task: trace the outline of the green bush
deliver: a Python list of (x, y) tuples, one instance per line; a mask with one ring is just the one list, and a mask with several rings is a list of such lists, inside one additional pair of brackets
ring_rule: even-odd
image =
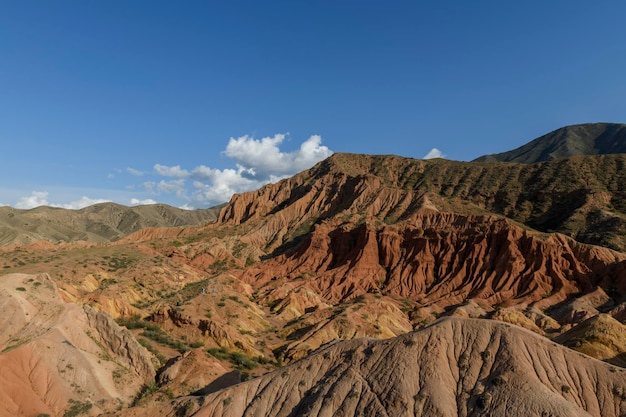
[(69, 402), (70, 406), (63, 415), (63, 417), (75, 417), (84, 414), (88, 413), (91, 408), (92, 408), (92, 404), (88, 402), (81, 402), (76, 400), (70, 399)]

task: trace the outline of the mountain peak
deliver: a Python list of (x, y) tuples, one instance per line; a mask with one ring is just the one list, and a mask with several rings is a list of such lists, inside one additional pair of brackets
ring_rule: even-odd
[(473, 162), (506, 162), (533, 163), (574, 156), (606, 154), (626, 153), (626, 124), (610, 123), (588, 123), (584, 124), (572, 125), (560, 128), (538, 138), (516, 149), (502, 153), (486, 155), (477, 158)]

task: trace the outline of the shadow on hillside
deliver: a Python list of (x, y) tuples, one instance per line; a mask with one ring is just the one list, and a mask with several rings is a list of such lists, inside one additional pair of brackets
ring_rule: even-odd
[(189, 395), (196, 396), (204, 396), (228, 387), (237, 384), (241, 382), (241, 374), (239, 370), (234, 370), (230, 372), (219, 377), (212, 382), (208, 385), (203, 388), (192, 393)]

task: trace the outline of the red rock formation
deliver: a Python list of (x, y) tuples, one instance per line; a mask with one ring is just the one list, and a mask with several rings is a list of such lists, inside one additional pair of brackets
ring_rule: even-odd
[[(526, 230), (504, 219), (491, 216), (478, 216), (431, 212), (413, 216), (413, 221), (391, 226), (376, 225), (374, 221), (353, 225), (331, 221), (318, 225), (307, 239), (291, 251), (256, 265), (241, 273), (241, 278), (257, 288), (284, 280), (306, 277), (306, 283), (332, 303), (348, 300), (361, 294), (379, 292), (404, 298), (410, 298), (422, 304), (437, 303), (441, 306), (458, 304), (469, 298), (484, 299), (491, 305), (505, 305), (535, 302), (547, 297), (546, 303), (552, 304), (564, 300), (569, 294), (590, 290), (600, 283), (607, 285), (608, 273), (619, 262), (626, 259), (625, 255), (607, 249), (580, 244), (569, 238), (557, 234), (546, 237)], [(614, 282), (621, 282), (618, 276), (613, 276)]]

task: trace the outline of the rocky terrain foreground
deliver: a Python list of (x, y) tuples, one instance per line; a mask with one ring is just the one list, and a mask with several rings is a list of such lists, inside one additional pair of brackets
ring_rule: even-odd
[[(304, 359), (284, 368), (247, 382), (203, 396), (185, 398), (178, 401), (194, 416), (396, 416), (437, 416), (448, 417), (485, 415), (494, 416), (621, 416), (626, 410), (626, 370), (606, 364), (562, 347), (529, 331), (507, 324), (477, 319), (445, 318), (417, 331), (387, 340), (360, 339), (330, 343)], [(153, 415), (176, 416), (172, 406), (168, 404), (149, 407), (120, 415)]]
[(5, 416), (65, 415), (70, 410), (93, 413), (113, 410), (130, 401), (145, 382), (153, 378), (155, 373), (149, 354), (135, 339), (129, 331), (118, 326), (108, 314), (98, 312), (89, 306), (80, 306), (62, 301), (53, 281), (46, 275), (11, 274), (2, 277), (0, 281), (0, 308), (5, 316), (0, 327), (0, 411)]
[(626, 308), (626, 154), (618, 154), (624, 142), (623, 125), (597, 124), (566, 127), (519, 148), (533, 158), (519, 162), (463, 162), (337, 153), (309, 170), (258, 190), (233, 196), (229, 203), (218, 209), (186, 213), (161, 206), (128, 209), (104, 204), (77, 212), (43, 208), (27, 211), (0, 207), (0, 303), (9, 319), (0, 324), (0, 375), (1, 415), (48, 416), (106, 415), (113, 416), (295, 416), (299, 415), (550, 416), (620, 416), (625, 414)]

